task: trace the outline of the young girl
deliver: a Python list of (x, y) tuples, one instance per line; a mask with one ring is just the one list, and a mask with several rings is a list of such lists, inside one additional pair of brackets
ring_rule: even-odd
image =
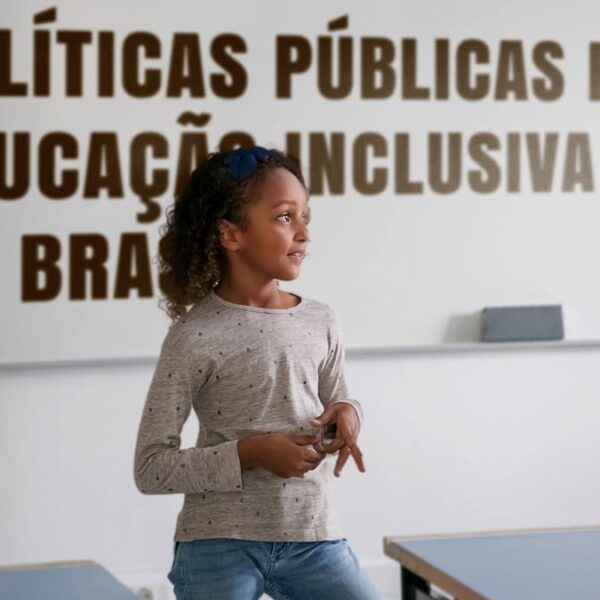
[[(337, 452), (336, 477), (351, 455), (361, 471), (365, 470), (357, 439), (362, 418), (361, 403), (348, 397), (344, 371), (344, 350), (337, 316), (326, 303), (278, 289), (278, 280), (297, 279), (309, 240), (310, 199), (297, 162), (277, 150), (257, 147), (212, 153), (192, 174), (186, 186), (167, 213), (167, 222), (159, 244), (161, 283), (172, 324), (165, 337), (141, 417), (135, 454), (134, 476), (137, 487), (145, 494), (182, 493), (186, 496), (176, 524), (173, 565), (168, 575), (178, 600), (259, 599), (264, 592), (274, 599), (368, 600), (381, 598), (338, 529), (326, 492), (331, 467), (324, 457)], [(200, 422), (196, 447), (180, 450), (180, 431), (193, 408)], [(336, 426), (336, 439), (326, 446), (321, 431), (327, 424)]]

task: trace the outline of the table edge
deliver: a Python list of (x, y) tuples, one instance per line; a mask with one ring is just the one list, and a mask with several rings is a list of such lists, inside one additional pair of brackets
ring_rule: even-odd
[(600, 531), (600, 525), (589, 525), (587, 526), (573, 526), (567, 527), (502, 530), (432, 534), (389, 536), (384, 536), (384, 554), (400, 563), (400, 566), (406, 568), (427, 581), (441, 588), (448, 593), (461, 598), (461, 600), (488, 600), (487, 598), (440, 569), (399, 544), (403, 542), (449, 539), (458, 539), (516, 535), (564, 533), (570, 533), (582, 531)]
[(463, 538), (493, 536), (499, 536), (520, 534), (551, 533), (565, 533), (581, 531), (600, 531), (600, 524), (595, 525), (577, 526), (569, 526), (550, 528), (526, 528), (495, 530), (490, 530), (463, 532), (457, 532), (433, 534), (425, 534), (409, 535), (405, 534), (397, 535), (384, 536), (384, 546), (393, 541), (412, 541), (431, 540), (451, 538)]
[(401, 567), (405, 568), (422, 578), (429, 583), (438, 586), (446, 592), (463, 600), (490, 600), (459, 581), (447, 573), (420, 557), (414, 554), (405, 548), (390, 544), (384, 550), (386, 555), (398, 561)]

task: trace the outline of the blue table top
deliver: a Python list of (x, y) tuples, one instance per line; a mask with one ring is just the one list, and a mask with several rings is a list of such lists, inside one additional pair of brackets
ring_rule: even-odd
[(0, 571), (0, 599), (23, 600), (136, 600), (136, 596), (125, 586), (100, 565), (93, 563), (75, 565), (22, 567), (12, 570), (5, 568)]
[(492, 600), (530, 600), (534, 599), (555, 600), (600, 599), (600, 528), (583, 530), (485, 535), (431, 539), (416, 539), (390, 538), (391, 542), (448, 575), (479, 594)]

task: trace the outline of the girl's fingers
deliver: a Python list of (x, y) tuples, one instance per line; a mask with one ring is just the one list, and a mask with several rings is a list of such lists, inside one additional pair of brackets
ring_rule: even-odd
[(317, 441), (319, 436), (316, 434), (312, 435), (289, 435), (293, 442), (299, 445), (308, 445), (313, 444)]
[(348, 450), (352, 455), (361, 473), (366, 471), (361, 450), (355, 442), (353, 438), (348, 437), (345, 444), (344, 448)]
[(317, 464), (321, 462), (321, 461), (325, 456), (325, 452), (319, 452), (315, 450), (309, 452), (304, 458), (305, 461), (311, 463), (315, 463)]
[(362, 452), (356, 443), (354, 435), (338, 430), (338, 435), (333, 442), (326, 447), (325, 451), (328, 453), (332, 453), (339, 450), (339, 454), (334, 471), (334, 475), (338, 476), (350, 455), (352, 455), (357, 465), (358, 469), (362, 472), (366, 472), (364, 464)]
[(310, 471), (314, 470), (318, 467), (319, 467), (321, 463), (320, 462), (318, 463), (310, 463), (305, 465), (306, 473), (306, 471)]
[(340, 451), (335, 467), (334, 472), (334, 476), (338, 477), (350, 454), (350, 450), (346, 447), (343, 447)]
[(345, 443), (344, 439), (340, 438), (335, 438), (332, 442), (326, 445), (324, 445), (325, 452), (329, 454), (336, 452), (345, 445)]
[(362, 453), (358, 446), (359, 445), (354, 444), (354, 445), (350, 447), (350, 450), (356, 463), (358, 467), (361, 472), (365, 472), (366, 470), (364, 466), (363, 458)]
[(329, 444), (325, 446), (326, 453), (332, 453), (336, 452), (341, 448), (345, 446), (352, 447), (355, 443), (355, 434), (353, 434), (349, 431), (347, 431), (343, 428), (339, 428), (337, 432), (336, 438)]

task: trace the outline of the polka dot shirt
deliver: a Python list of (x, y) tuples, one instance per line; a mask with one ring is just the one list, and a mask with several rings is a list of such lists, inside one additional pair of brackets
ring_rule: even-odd
[[(242, 470), (237, 450), (237, 440), (260, 433), (281, 432), (300, 435), (316, 433), (317, 429), (309, 424), (332, 402), (345, 402), (355, 407), (360, 423), (363, 417), (360, 402), (349, 397), (344, 370), (344, 351), (339, 320), (328, 304), (303, 296), (293, 308), (264, 308), (230, 303), (211, 291), (166, 333), (147, 395), (139, 427), (135, 452), (134, 477), (138, 489), (145, 494), (184, 493), (185, 500), (177, 519), (174, 540), (185, 541), (202, 538), (224, 537), (270, 541), (316, 541), (343, 537), (337, 528), (337, 519), (329, 503), (327, 489), (336, 456), (331, 455), (301, 477), (282, 478), (261, 467)], [(197, 418), (198, 435), (195, 447), (181, 448), (181, 430), (193, 410)]]

